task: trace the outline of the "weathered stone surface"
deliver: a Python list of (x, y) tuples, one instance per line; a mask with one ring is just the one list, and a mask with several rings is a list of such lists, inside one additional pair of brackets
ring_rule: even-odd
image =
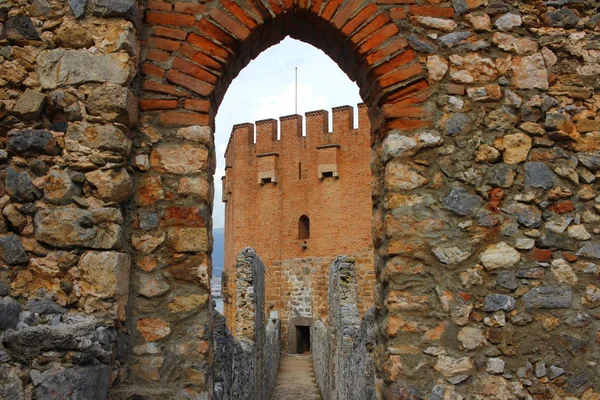
[(593, 241), (585, 244), (577, 251), (577, 255), (583, 257), (596, 259), (600, 260), (600, 242), (598, 241)]
[(136, 325), (138, 330), (146, 342), (154, 342), (158, 340), (162, 339), (169, 335), (171, 331), (169, 323), (159, 318), (143, 318), (138, 320)]
[(468, 326), (461, 329), (458, 333), (457, 339), (461, 342), (463, 348), (467, 350), (473, 350), (480, 347), (486, 343), (485, 335), (481, 329), (474, 327), (470, 327)]
[(145, 274), (139, 276), (139, 294), (145, 297), (149, 298), (161, 296), (169, 291), (170, 287), (164, 280), (150, 276), (150, 275)]
[(515, 290), (519, 287), (519, 283), (516, 278), (515, 273), (511, 271), (502, 271), (498, 273), (496, 282), (500, 286), (511, 291)]
[(57, 30), (57, 34), (55, 38), (55, 43), (60, 46), (65, 48), (78, 49), (91, 48), (95, 43), (89, 31), (79, 24), (64, 24)]
[(21, 311), (21, 306), (16, 301), (9, 297), (0, 298), (0, 330), (10, 329), (14, 329), (16, 327), (19, 320), (19, 315)]
[(479, 56), (478, 54), (468, 54), (464, 56), (454, 54), (450, 56), (451, 69), (450, 67), (450, 76), (453, 81), (460, 83), (473, 83), (482, 81), (487, 82), (494, 80), (497, 76), (497, 71), (494, 63), (491, 59)]
[(470, 256), (472, 252), (464, 251), (457, 247), (433, 247), (432, 250), (436, 256), (442, 263), (450, 265), (461, 263), (463, 261), (467, 260)]
[(585, 153), (579, 153), (577, 156), (579, 160), (585, 167), (594, 172), (600, 171), (600, 155), (596, 153), (587, 153), (583, 152)]
[[(470, 31), (460, 31), (458, 32), (453, 32), (442, 36), (437, 40), (444, 46), (452, 48), (460, 44), (464, 44), (467, 46), (469, 46), (468, 42), (465, 41), (473, 35)], [(474, 50), (478, 47), (476, 42), (473, 46)]]
[(512, 202), (501, 209), (510, 215), (516, 215), (518, 223), (523, 226), (527, 228), (538, 228), (541, 224), (542, 218), (542, 214), (540, 210), (536, 206), (530, 205), (514, 202)]
[(548, 75), (542, 55), (538, 53), (530, 56), (514, 58), (511, 65), (513, 74), (512, 79), (512, 84), (519, 89), (549, 89), (548, 79)]
[(86, 174), (85, 176), (87, 181), (92, 187), (92, 193), (97, 197), (108, 202), (116, 202), (120, 203), (129, 200), (133, 194), (133, 182), (130, 175), (124, 167), (120, 169), (102, 170), (97, 170)]
[(559, 283), (567, 283), (572, 285), (576, 284), (578, 280), (577, 276), (569, 264), (563, 259), (554, 259), (551, 264), (551, 270), (554, 276)]
[(5, 27), (4, 27), (6, 38), (14, 42), (20, 43), (24, 41), (31, 40), (37, 41), (41, 39), (38, 32), (35, 27), (31, 19), (27, 16), (21, 15), (17, 15), (19, 16), (14, 16), (6, 20)]
[(503, 144), (504, 148), (503, 157), (505, 163), (510, 164), (518, 164), (527, 160), (527, 157), (532, 146), (532, 141), (529, 136), (521, 133), (517, 133), (515, 134), (510, 134), (503, 137)]
[(570, 286), (565, 285), (559, 285), (555, 286), (544, 286), (531, 289), (522, 297), (527, 309), (558, 309), (571, 307), (573, 296)]
[(54, 350), (66, 351), (70, 350), (77, 351), (83, 351), (92, 350), (94, 346), (93, 336), (95, 331), (95, 327), (96, 321), (92, 318), (88, 318), (80, 316), (71, 316), (67, 317), (63, 317), (63, 321), (57, 325), (39, 325), (26, 327), (15, 331), (5, 331), (3, 344), (10, 353), (12, 357), (21, 360), (30, 360), (45, 351), (56, 351)]
[(450, 377), (457, 374), (471, 370), (474, 366), (473, 362), (469, 357), (455, 358), (443, 355), (442, 355), (437, 358), (437, 362), (434, 367), (434, 369), (446, 377)]
[(483, 309), (487, 312), (494, 312), (502, 310), (508, 312), (513, 310), (516, 303), (515, 299), (511, 296), (499, 294), (490, 294), (485, 297), (484, 301), (484, 305)]
[(109, 366), (103, 365), (81, 367), (49, 369), (41, 374), (39, 383), (36, 388), (36, 396), (41, 399), (56, 400), (70, 399), (77, 400), (103, 400), (107, 398), (111, 375), (111, 370)]
[(76, 187), (69, 174), (64, 170), (58, 167), (53, 167), (48, 174), (44, 186), (44, 198), (49, 202), (53, 204), (62, 205), (69, 203), (73, 196), (77, 194)]
[(467, 89), (467, 94), (469, 98), (473, 101), (497, 101), (502, 99), (502, 92), (499, 85), (495, 84), (490, 84), (490, 85), (475, 87)]
[(74, 15), (77, 19), (81, 18), (84, 14), (85, 12), (85, 8), (87, 4), (88, 0), (68, 0), (69, 5)]
[(21, 400), (25, 398), (24, 396), (23, 385), (21, 379), (18, 374), (19, 370), (16, 368), (12, 368), (5, 364), (0, 366), (0, 398), (8, 400)]
[(545, 20), (549, 26), (567, 28), (571, 28), (575, 27), (578, 23), (580, 19), (574, 11), (568, 8), (563, 8), (558, 10), (546, 13)]
[(437, 55), (427, 56), (427, 66), (429, 77), (432, 81), (440, 81), (444, 77), (448, 70), (448, 62), (442, 57)]
[(487, 372), (494, 374), (500, 374), (504, 373), (505, 362), (502, 359), (498, 358), (489, 358), (486, 364), (486, 368)]
[(439, 48), (436, 44), (429, 40), (425, 36), (415, 33), (411, 33), (408, 37), (408, 41), (412, 48), (420, 52), (429, 53), (433, 53), (437, 52)]
[(22, 244), (21, 239), (17, 236), (12, 234), (0, 236), (0, 258), (5, 262), (10, 265), (15, 265), (28, 263), (29, 258)]
[(186, 144), (179, 146), (169, 146), (155, 147), (150, 156), (150, 162), (152, 167), (158, 172), (177, 174), (181, 175), (201, 172), (207, 168), (208, 164), (208, 150), (203, 147), (197, 147)]
[(162, 244), (165, 240), (165, 234), (161, 233), (157, 235), (155, 234), (143, 234), (135, 233), (131, 238), (132, 245), (135, 249), (143, 253), (151, 253)]
[(453, 136), (461, 133), (465, 133), (470, 130), (472, 125), (470, 119), (466, 113), (453, 113), (445, 115), (442, 119), (442, 125), (444, 129), (448, 135)]
[(473, 216), (477, 210), (481, 205), (483, 201), (479, 196), (468, 193), (465, 189), (459, 188), (452, 188), (449, 194), (444, 199), (443, 203), (445, 208), (446, 208), (458, 215), (465, 216)]
[(207, 228), (183, 227), (170, 228), (168, 232), (168, 239), (171, 246), (176, 252), (204, 252), (208, 251), (208, 241)]
[(194, 310), (198, 312), (200, 308), (205, 306), (208, 300), (208, 294), (193, 294), (195, 295), (183, 296), (175, 296), (169, 303), (168, 307), (171, 312), (175, 313), (188, 312)]
[(394, 159), (387, 164), (385, 175), (386, 185), (389, 190), (400, 191), (412, 190), (425, 185), (428, 181), (425, 177), (420, 174), (417, 169), (413, 168), (410, 164), (403, 163), (400, 159)]
[(414, 21), (421, 25), (425, 27), (436, 29), (446, 32), (451, 32), (456, 29), (457, 25), (453, 20), (424, 16), (415, 16)]
[(129, 274), (131, 259), (129, 255), (112, 251), (87, 251), (80, 259), (78, 265), (82, 275), (81, 276), (82, 281), (81, 290), (83, 294), (88, 294), (103, 299), (114, 298), (121, 302), (126, 303), (129, 289)]
[(92, 0), (91, 10), (93, 15), (101, 17), (123, 17), (132, 22), (139, 28), (141, 24), (140, 16), (138, 10), (136, 0)]
[(48, 299), (32, 299), (29, 304), (29, 312), (42, 315), (49, 314), (67, 314), (67, 309), (59, 305), (53, 301)]
[(46, 96), (43, 94), (34, 90), (27, 89), (19, 98), (13, 109), (13, 113), (18, 117), (24, 120), (34, 120), (39, 118), (43, 110), (46, 103)]
[(493, 37), (493, 42), (500, 48), (506, 51), (512, 52), (521, 55), (528, 53), (534, 52), (538, 50), (538, 46), (536, 42), (528, 38), (518, 38), (514, 36), (507, 34), (496, 32)]
[(521, 26), (522, 22), (522, 19), (520, 15), (508, 13), (501, 16), (496, 20), (494, 24), (498, 30), (503, 31), (509, 31), (517, 27)]
[(10, 195), (11, 199), (17, 202), (31, 202), (42, 197), (42, 194), (40, 190), (34, 186), (27, 172), (18, 170), (11, 166), (6, 171), (6, 181), (5, 179), (6, 192)]
[(37, 70), (40, 82), (44, 89), (54, 89), (60, 86), (75, 85), (86, 83), (111, 83), (121, 85), (127, 85), (131, 78), (131, 68), (129, 64), (129, 56), (123, 53), (115, 54), (100, 54), (96, 55), (86, 51), (56, 49), (42, 51), (37, 58)]
[(69, 124), (65, 137), (65, 145), (67, 150), (74, 152), (79, 152), (85, 154), (90, 154), (99, 151), (108, 151), (116, 153), (123, 156), (128, 156), (132, 145), (131, 141), (125, 133), (112, 124), (100, 125), (96, 125), (80, 122)]
[(547, 189), (551, 189), (554, 185), (554, 180), (555, 176), (553, 172), (549, 169), (547, 165), (541, 162), (526, 162), (525, 165), (525, 184), (533, 187), (537, 187)]
[(486, 269), (491, 270), (502, 268), (508, 268), (513, 266), (520, 261), (520, 253), (516, 250), (504, 242), (500, 242), (489, 246), (487, 248), (480, 256), (480, 260)]
[(42, 210), (36, 213), (34, 218), (35, 232), (36, 239), (49, 245), (61, 248), (67, 248), (78, 246), (99, 249), (114, 249), (120, 244), (123, 219), (120, 210), (112, 208), (103, 208), (88, 210), (66, 207), (58, 207), (53, 209)]
[(89, 95), (86, 107), (89, 114), (101, 116), (107, 121), (112, 121), (122, 123), (130, 127), (136, 126), (138, 119), (138, 115), (137, 100), (134, 94), (128, 89), (119, 85), (107, 84), (97, 88)]

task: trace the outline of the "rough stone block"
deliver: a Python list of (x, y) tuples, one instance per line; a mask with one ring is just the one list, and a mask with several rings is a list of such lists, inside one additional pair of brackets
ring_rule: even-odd
[(126, 54), (93, 54), (87, 51), (55, 49), (42, 51), (37, 58), (37, 70), (40, 82), (44, 89), (54, 89), (60, 86), (75, 85), (87, 83), (111, 83), (119, 85), (127, 85), (132, 77), (132, 69), (129, 63), (130, 57)]
[(113, 249), (120, 245), (123, 219), (120, 210), (112, 208), (102, 208), (89, 210), (67, 207), (58, 207), (53, 209), (42, 210), (36, 213), (34, 218), (35, 234), (36, 239), (49, 245), (61, 248), (84, 247), (98, 249)]

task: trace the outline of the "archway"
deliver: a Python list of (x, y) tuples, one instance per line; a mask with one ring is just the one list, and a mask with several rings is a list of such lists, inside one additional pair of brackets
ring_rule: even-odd
[[(432, 126), (431, 115), (418, 105), (427, 100), (429, 94), (423, 68), (398, 27), (388, 7), (352, 2), (342, 6), (340, 2), (312, 3), (242, 2), (226, 1), (203, 4), (150, 2), (146, 18), (148, 36), (145, 43), (145, 60), (141, 68), (145, 76), (140, 104), (145, 125), (141, 132), (160, 132), (161, 141), (152, 147), (151, 170), (145, 175), (143, 184), (172, 185), (187, 188), (195, 178), (205, 187), (203, 193), (187, 191), (183, 197), (163, 201), (164, 207), (183, 217), (176, 222), (168, 222), (173, 226), (168, 234), (173, 254), (186, 253), (187, 260), (171, 268), (176, 271), (195, 268), (194, 263), (208, 264), (212, 174), (214, 170), (213, 130), (216, 111), (230, 82), (250, 60), (288, 35), (313, 45), (328, 54), (351, 79), (355, 80), (368, 107), (371, 120), (373, 145), (375, 150), (389, 129), (411, 130)], [(384, 214), (380, 191), (374, 189), (375, 230), (383, 221), (377, 222)], [(373, 166), (374, 188), (383, 187), (382, 165), (376, 156)], [(180, 290), (187, 293), (199, 291), (186, 284), (190, 274), (183, 274), (181, 287), (173, 288), (174, 295)], [(383, 245), (377, 230), (374, 235), (376, 248)], [(209, 312), (206, 308), (199, 320), (209, 320)], [(192, 207), (192, 202), (200, 200), (202, 206)], [(200, 174), (189, 176), (200, 169)], [(190, 329), (181, 323), (181, 329)]]
[[(145, 75), (140, 103), (146, 130), (159, 131), (162, 139), (151, 150), (151, 169), (144, 178), (160, 185), (170, 181), (172, 185), (187, 187), (191, 179), (199, 179), (205, 186), (214, 171), (213, 129), (216, 111), (231, 81), (250, 60), (288, 35), (322, 49), (357, 84), (368, 108), (371, 121), (373, 149), (378, 149), (382, 140), (390, 129), (413, 130), (432, 126), (432, 114), (420, 105), (427, 100), (430, 94), (424, 68), (405, 38), (408, 32), (401, 32), (398, 23), (403, 18), (395, 8), (356, 1), (343, 5), (340, 1), (322, 2), (237, 2), (228, 0), (220, 3), (178, 3), (150, 2), (146, 16), (147, 34), (142, 71)], [(168, 234), (173, 254), (183, 253), (195, 263), (208, 264), (211, 199), (211, 181), (202, 193), (188, 194), (164, 201), (163, 207), (201, 216), (190, 223), (186, 218), (170, 225), (182, 224), (186, 227), (172, 227)], [(373, 166), (374, 232), (375, 248), (384, 249), (380, 227), (385, 215), (381, 189), (383, 185), (383, 161), (376, 150)], [(190, 292), (196, 291), (183, 283), (181, 288), (173, 288), (174, 294), (179, 290)], [(376, 259), (378, 272), (384, 269), (384, 259)], [(381, 362), (386, 361), (385, 346), (382, 340)], [(202, 205), (189, 212), (191, 206), (199, 200)], [(200, 319), (210, 319), (207, 311)], [(195, 170), (203, 171), (191, 178)]]

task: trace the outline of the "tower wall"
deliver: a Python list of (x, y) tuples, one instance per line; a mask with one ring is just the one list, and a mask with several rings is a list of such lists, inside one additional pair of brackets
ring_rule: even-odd
[[(225, 215), (225, 276), (235, 276), (231, 272), (235, 264), (235, 255), (245, 247), (252, 245), (266, 264), (266, 305), (268, 310), (277, 311), (281, 316), (285, 334), (286, 319), (294, 316), (294, 310), (290, 309), (291, 282), (298, 278), (282, 277), (283, 272), (289, 275), (290, 268), (281, 269), (290, 263), (284, 260), (327, 258), (342, 254), (370, 254), (371, 242), (370, 143), (370, 126), (365, 107), (358, 105), (358, 126), (354, 128), (354, 107), (337, 107), (332, 110), (332, 132), (329, 126), (329, 113), (323, 110), (308, 112), (304, 118), (299, 115), (283, 116), (277, 121), (272, 119), (259, 121), (255, 124), (240, 124), (233, 128), (226, 154), (226, 175), (223, 181), (226, 206)], [(228, 288), (225, 298), (225, 315), (232, 316), (235, 298), (232, 286), (224, 283)], [(299, 218), (306, 215), (310, 222), (310, 235), (308, 239), (299, 237)], [(307, 301), (311, 316), (323, 316), (323, 311), (312, 310), (316, 294), (309, 291)], [(371, 293), (374, 280), (374, 273), (367, 289)], [(229, 324), (233, 328), (234, 318), (228, 318)], [(252, 139), (256, 130), (256, 141)]]

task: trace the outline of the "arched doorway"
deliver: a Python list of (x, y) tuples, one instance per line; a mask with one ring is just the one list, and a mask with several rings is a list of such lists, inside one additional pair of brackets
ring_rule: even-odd
[[(432, 126), (432, 116), (421, 105), (429, 96), (425, 70), (398, 27), (395, 14), (387, 7), (370, 3), (350, 2), (344, 5), (336, 1), (320, 3), (268, 2), (175, 3), (153, 2), (148, 3), (142, 71), (144, 75), (140, 105), (143, 112), (141, 134), (151, 143), (150, 170), (140, 177), (139, 185), (171, 187), (172, 193), (161, 193), (149, 206), (170, 210), (172, 218), (165, 222), (168, 247), (165, 251), (166, 268), (177, 278), (171, 297), (187, 303), (205, 292), (208, 279), (198, 279), (198, 267), (207, 271), (209, 263), (212, 198), (212, 175), (214, 171), (214, 118), (219, 105), (230, 83), (251, 59), (289, 35), (324, 50), (358, 86), (367, 106), (372, 128), (373, 164), (374, 233), (375, 247), (385, 251), (381, 227), (385, 210), (382, 197), (384, 161), (378, 149), (387, 132), (393, 129), (408, 131)], [(172, 333), (164, 343), (190, 342), (182, 338), (190, 329), (201, 330), (200, 326), (210, 326), (209, 305), (200, 306), (201, 311), (185, 321), (157, 310), (157, 314), (169, 322)], [(209, 375), (210, 352), (185, 358), (183, 371)], [(386, 362), (385, 341), (381, 341), (380, 363)], [(377, 258), (377, 272), (385, 269), (385, 258)], [(197, 338), (203, 342), (209, 339), (209, 332), (204, 332)], [(208, 381), (194, 389), (211, 390)], [(208, 368), (201, 371), (196, 367), (203, 359)], [(174, 372), (174, 380), (185, 379), (182, 372)], [(386, 317), (383, 311), (379, 316), (382, 320)], [(191, 221), (190, 214), (198, 216)]]

